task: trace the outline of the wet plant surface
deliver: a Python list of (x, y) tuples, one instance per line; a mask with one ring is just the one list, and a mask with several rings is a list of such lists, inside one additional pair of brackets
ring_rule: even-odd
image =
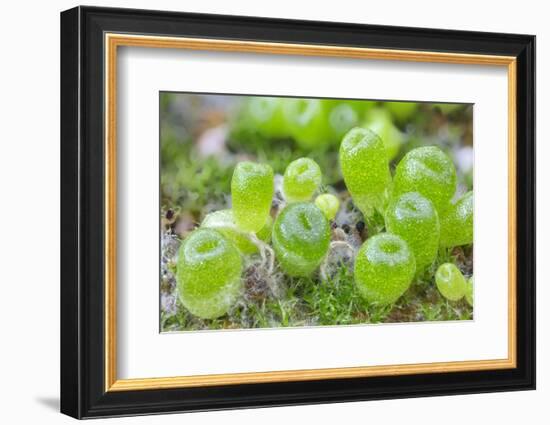
[[(356, 206), (344, 180), (339, 162), (340, 135), (326, 138), (322, 146), (310, 145), (316, 137), (295, 126), (292, 134), (285, 134), (278, 128), (259, 125), (245, 113), (250, 106), (245, 98), (230, 96), (206, 96), (164, 93), (161, 97), (161, 225), (160, 310), (161, 332), (177, 331), (348, 325), (473, 319), (473, 308), (464, 297), (456, 301), (447, 300), (438, 290), (435, 280), (436, 272), (442, 264), (453, 263), (466, 279), (473, 275), (473, 244), (439, 247), (431, 264), (415, 274), (407, 290), (394, 302), (387, 304), (376, 303), (361, 295), (354, 277), (355, 259), (360, 248), (369, 238), (387, 231), (383, 206), (367, 211)], [(283, 188), (283, 176), (288, 165), (299, 158), (309, 158), (319, 165), (323, 177), (311, 200), (311, 206), (316, 195), (331, 194), (340, 202), (337, 214), (327, 218), (330, 236), (329, 245), (320, 265), (304, 276), (295, 276), (282, 266), (274, 252), (271, 238), (260, 241), (259, 249), (242, 257), (241, 290), (227, 312), (215, 318), (200, 318), (183, 305), (178, 288), (178, 255), (181, 245), (194, 230), (199, 229), (208, 213), (232, 208), (231, 183), (236, 164), (245, 161), (269, 165), (273, 171), (274, 191), (269, 214), (275, 220), (287, 205)], [(385, 145), (394, 155), (388, 163), (389, 174), (393, 177), (402, 158), (416, 147), (437, 146), (451, 158), (456, 168), (456, 200), (472, 189), (472, 106), (417, 104), (413, 113), (404, 118), (385, 103), (372, 102), (364, 110), (360, 108), (355, 126), (378, 126), (379, 133), (398, 140), (397, 144)], [(293, 193), (301, 194), (298, 187)]]

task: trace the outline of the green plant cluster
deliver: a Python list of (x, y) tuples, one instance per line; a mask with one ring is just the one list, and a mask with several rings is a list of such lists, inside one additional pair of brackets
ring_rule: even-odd
[(418, 104), (411, 102), (388, 102), (384, 108), (377, 101), (329, 99), (286, 98), (278, 97), (251, 97), (245, 101), (233, 120), (232, 131), (233, 139), (256, 146), (260, 143), (275, 140), (293, 140), (298, 148), (307, 151), (326, 151), (339, 146), (343, 136), (351, 129), (357, 126), (368, 127), (380, 135), (390, 160), (396, 157), (406, 137), (396, 124), (404, 124), (418, 111)]
[[(242, 160), (234, 168), (231, 180), (231, 209), (212, 212), (205, 217), (200, 227), (186, 237), (179, 250), (176, 268), (178, 295), (183, 307), (200, 319), (218, 319), (235, 307), (245, 290), (247, 265), (252, 257), (261, 257), (267, 276), (283, 272), (292, 281), (308, 280), (318, 273), (321, 278), (314, 291), (310, 289), (293, 298), (298, 305), (306, 300), (320, 310), (332, 308), (314, 298), (333, 277), (325, 276), (325, 269), (332, 251), (343, 247), (352, 252), (351, 284), (340, 286), (351, 304), (368, 314), (386, 309), (406, 297), (406, 293), (422, 283), (428, 271), (454, 247), (473, 244), (473, 193), (468, 192), (456, 199), (457, 178), (454, 163), (438, 146), (425, 146), (412, 149), (402, 157), (393, 173), (390, 167), (398, 137), (390, 120), (384, 127), (384, 119), (377, 119), (379, 133), (364, 127), (355, 127), (358, 108), (372, 107), (372, 114), (383, 114), (373, 106), (361, 103), (297, 99), (255, 98), (248, 106), (249, 125), (265, 135), (283, 137), (289, 134), (304, 148), (326, 146), (338, 140), (340, 170), (352, 201), (364, 217), (369, 235), (358, 249), (332, 237), (331, 223), (341, 208), (340, 199), (322, 188), (322, 168), (311, 158), (303, 157), (289, 163), (284, 172), (281, 190), (284, 205), (274, 208), (274, 171), (269, 164)], [(447, 262), (439, 266), (433, 283), (442, 296), (453, 303), (465, 297), (468, 304), (473, 305), (473, 278), (467, 279), (455, 265)], [(395, 103), (393, 114), (405, 121), (417, 106)], [(280, 310), (279, 319), (283, 324), (291, 310), (279, 301), (276, 308)], [(340, 317), (338, 323), (347, 322)]]

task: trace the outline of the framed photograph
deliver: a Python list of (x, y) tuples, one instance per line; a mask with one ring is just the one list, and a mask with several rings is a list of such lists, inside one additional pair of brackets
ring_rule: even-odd
[(535, 36), (119, 9), (79, 7), (61, 13), (61, 190), (62, 194), (61, 369), (61, 412), (80, 418), (535, 389)]

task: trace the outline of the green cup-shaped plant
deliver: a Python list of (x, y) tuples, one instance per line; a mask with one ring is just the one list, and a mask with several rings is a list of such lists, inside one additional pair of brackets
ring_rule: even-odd
[(287, 124), (289, 132), (299, 146), (303, 149), (309, 150), (326, 148), (329, 145), (333, 136), (329, 120), (329, 104), (321, 99), (285, 99), (283, 106), (284, 119)]
[(259, 232), (265, 224), (270, 211), (274, 191), (273, 176), (273, 169), (268, 165), (245, 161), (237, 164), (234, 171), (231, 183), (232, 205), (234, 220), (238, 227), (244, 231), (251, 232)]
[(287, 137), (288, 131), (283, 112), (283, 99), (275, 97), (252, 97), (248, 99), (245, 110), (246, 116), (250, 120), (250, 125), (263, 136), (267, 138), (280, 138)]
[(334, 220), (338, 211), (340, 207), (340, 203), (338, 199), (335, 195), (328, 193), (318, 195), (315, 200), (315, 205), (320, 209), (328, 220)]
[(206, 319), (211, 319), (219, 317), (227, 313), (239, 296), (242, 286), (241, 280), (242, 264), (239, 252), (235, 246), (216, 230), (199, 228), (191, 233), (182, 243), (178, 254), (176, 278), (179, 298), (182, 303), (193, 315)]
[(374, 304), (385, 305), (391, 304), (398, 300), (409, 287), (416, 271), (414, 256), (404, 240), (397, 235), (386, 233), (380, 233), (368, 239), (360, 248), (355, 259), (354, 278), (359, 292), (364, 299)]
[(320, 166), (313, 160), (308, 158), (299, 158), (289, 164), (285, 171), (283, 181), (283, 191), (287, 202), (309, 201), (321, 183), (322, 177)]
[(416, 262), (416, 269), (418, 273), (433, 262), (437, 254), (439, 243), (440, 226), (437, 213), (429, 200), (417, 192), (410, 192), (399, 196), (391, 201), (386, 210), (385, 217), (385, 222), (387, 231), (397, 235), (404, 239), (414, 254)]
[(328, 251), (330, 240), (330, 227), (327, 220), (319, 208), (310, 203), (293, 203), (284, 208), (277, 217), (273, 226), (272, 243), (278, 260), (283, 270), (290, 276), (309, 276), (321, 263)]
[(456, 203), (450, 204), (441, 215), (441, 232), (440, 245), (444, 247), (451, 247), (463, 245), (467, 245), (473, 243), (473, 227), (474, 199), (473, 192), (469, 191), (459, 198)]
[(466, 293), (467, 287), (466, 281), (461, 271), (453, 263), (445, 263), (438, 267), (435, 277), (436, 285), (442, 296), (451, 301), (457, 301), (464, 297)]
[(349, 131), (343, 139), (340, 146), (339, 155), (341, 169), (347, 187), (352, 196), (354, 203), (365, 215), (370, 216), (375, 208), (382, 211), (387, 188), (390, 183), (391, 179), (385, 145), (378, 135), (368, 129), (358, 127)]
[[(215, 211), (206, 215), (201, 224), (201, 228), (212, 228), (217, 230), (221, 233), (235, 245), (243, 255), (250, 255), (258, 252), (258, 248), (251, 240), (248, 234), (240, 230), (235, 223), (232, 210), (228, 209)], [(273, 220), (268, 214), (266, 222), (260, 231), (255, 234), (262, 241), (269, 242), (271, 238), (271, 232)]]
[(454, 195), (456, 188), (456, 172), (455, 167), (451, 159), (439, 148), (435, 146), (427, 146), (414, 149), (407, 153), (399, 163), (397, 167), (393, 182), (393, 196), (395, 197), (408, 192), (418, 192), (431, 201), (438, 212), (441, 213), (446, 207), (448, 203)]

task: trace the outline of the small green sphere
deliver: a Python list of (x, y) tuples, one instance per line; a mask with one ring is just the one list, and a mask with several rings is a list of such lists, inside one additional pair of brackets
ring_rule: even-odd
[(193, 315), (206, 319), (212, 319), (224, 315), (234, 304), (239, 296), (242, 286), (241, 280), (242, 264), (239, 252), (235, 246), (216, 230), (199, 228), (191, 233), (182, 243), (178, 254), (176, 278), (179, 298), (182, 303)]
[(347, 187), (352, 196), (354, 204), (367, 216), (371, 215), (374, 207), (382, 211), (387, 188), (391, 181), (388, 160), (384, 143), (377, 134), (370, 130), (356, 127), (348, 132), (340, 144), (339, 157), (342, 173)]
[(370, 129), (380, 137), (384, 143), (389, 161), (396, 157), (404, 141), (404, 137), (400, 130), (394, 125), (390, 114), (388, 111), (382, 108), (374, 108), (368, 112), (366, 121), (363, 126)]
[(472, 275), (466, 282), (466, 291), (465, 298), (469, 305), (473, 307), (473, 302), (474, 302), (473, 298), (474, 294), (474, 278)]
[(417, 192), (408, 192), (392, 200), (386, 209), (385, 220), (386, 228), (388, 232), (398, 235), (405, 240), (415, 256), (417, 273), (421, 271), (432, 263), (436, 257), (439, 245), (439, 239), (440, 227), (437, 213), (429, 200)]
[[(201, 224), (201, 228), (212, 228), (217, 230), (221, 233), (235, 245), (243, 255), (250, 255), (258, 252), (258, 247), (252, 242), (247, 234), (238, 228), (235, 223), (232, 210), (228, 209), (224, 209), (207, 214)], [(265, 242), (269, 242), (271, 235), (271, 231), (273, 220), (269, 214), (266, 221), (266, 222), (261, 230), (256, 235), (259, 239)]]
[(447, 209), (441, 215), (441, 235), (440, 244), (444, 247), (450, 247), (466, 245), (473, 243), (473, 227), (474, 201), (473, 192), (469, 191), (462, 196), (455, 204), (448, 204)]
[(410, 286), (416, 270), (414, 256), (403, 239), (399, 236), (387, 233), (380, 233), (370, 238), (362, 245), (357, 254), (355, 261), (354, 277), (356, 285), (362, 297), (369, 302), (381, 305), (391, 304), (398, 300)]
[(283, 181), (283, 189), (285, 197), (288, 202), (309, 201), (321, 183), (322, 177), (320, 166), (313, 160), (308, 158), (299, 158), (289, 164), (285, 171)]
[(457, 301), (464, 297), (466, 290), (466, 281), (460, 270), (452, 263), (445, 263), (438, 267), (435, 277), (437, 287), (442, 296), (451, 301)]
[(435, 146), (427, 146), (414, 149), (408, 152), (398, 164), (394, 178), (393, 196), (395, 197), (407, 192), (418, 192), (431, 201), (438, 212), (441, 213), (446, 207), (448, 203), (454, 195), (456, 188), (456, 172), (455, 167), (451, 159), (439, 148)]
[(310, 203), (293, 203), (284, 208), (277, 217), (273, 226), (272, 243), (278, 260), (283, 270), (290, 276), (309, 276), (321, 263), (328, 251), (330, 240), (330, 227), (327, 220), (319, 208)]
[(328, 193), (326, 193), (318, 196), (315, 200), (315, 204), (323, 213), (328, 220), (334, 220), (338, 211), (340, 207), (340, 202), (336, 196)]
[(247, 232), (259, 232), (265, 224), (271, 208), (274, 189), (273, 176), (273, 169), (268, 165), (245, 161), (237, 164), (234, 170), (231, 184), (232, 204), (233, 216), (238, 227)]

